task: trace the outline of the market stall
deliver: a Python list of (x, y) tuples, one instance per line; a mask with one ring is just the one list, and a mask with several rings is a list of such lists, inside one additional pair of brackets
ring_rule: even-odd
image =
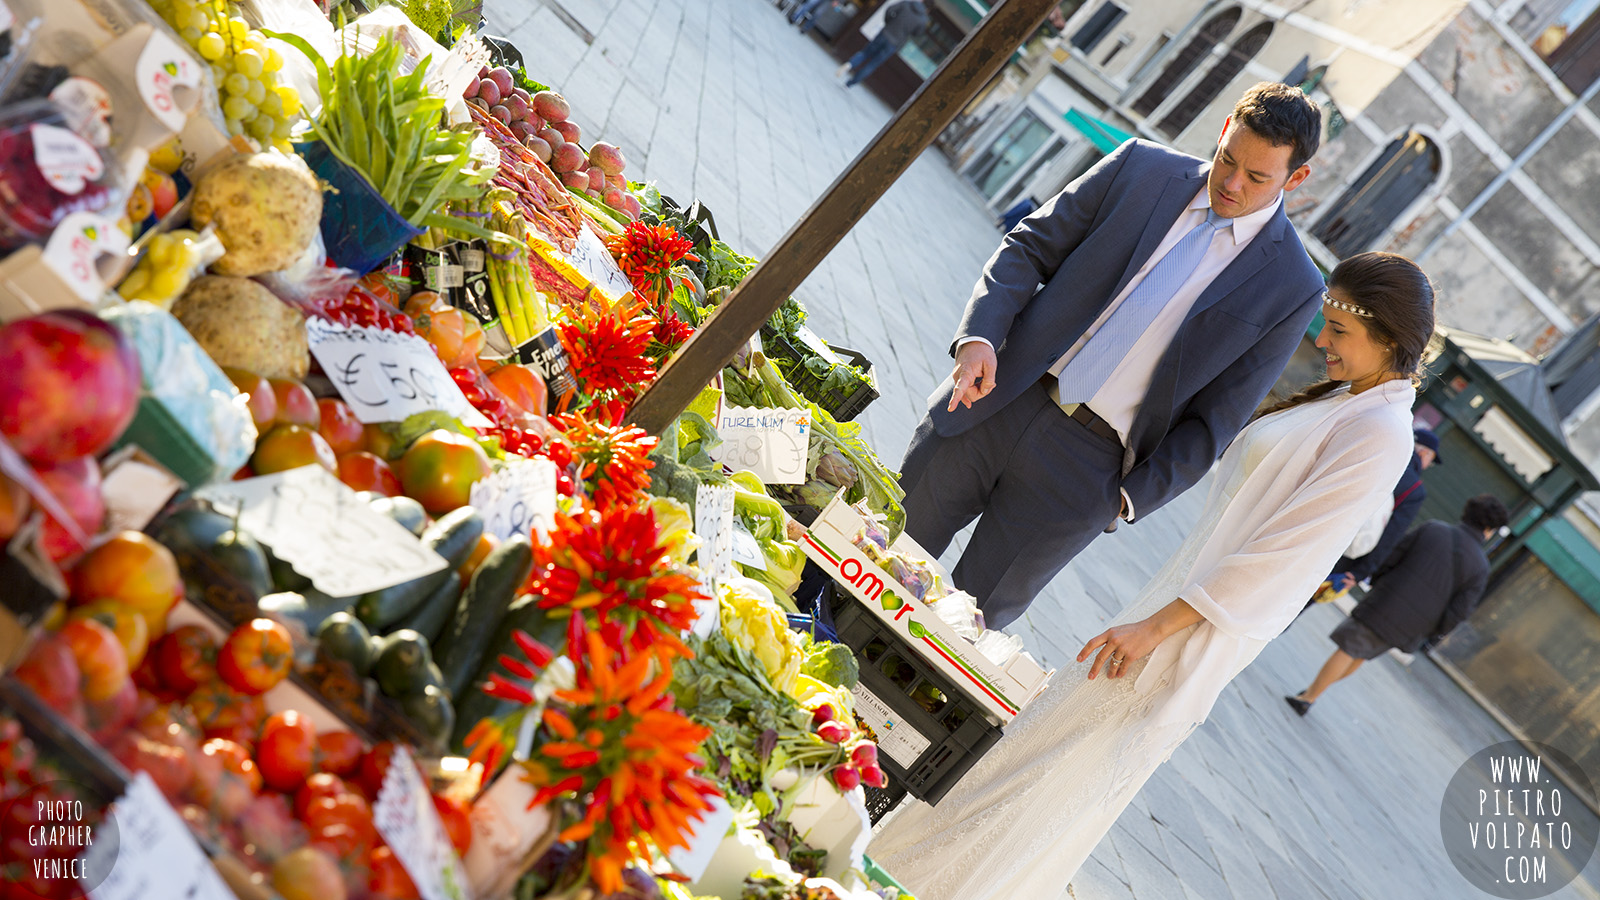
[(444, 3), (326, 14), (310, 3), (170, 0), (31, 5), (9, 0), (0, 19), (0, 254), (0, 584), (0, 819), (4, 897), (146, 897), (183, 879), (174, 896), (256, 898), (891, 897), (899, 887), (862, 855), (872, 822), (907, 794), (935, 803), (1049, 679), (1011, 637), (984, 630), (971, 600), (904, 534), (898, 482), (850, 420), (878, 395), (870, 360), (812, 333), (792, 298), (677, 411), (646, 431), (627, 418), (676, 354), (727, 308), (758, 262), (719, 240), (709, 211), (630, 179), (623, 149), (581, 131), (536, 64)]

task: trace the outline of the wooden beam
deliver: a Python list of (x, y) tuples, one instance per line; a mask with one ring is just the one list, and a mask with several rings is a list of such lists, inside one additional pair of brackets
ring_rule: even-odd
[[(812, 271), (985, 84), (996, 74), (1021, 44), (1039, 26), (1058, 0), (1002, 0), (968, 35), (761, 262), (663, 368), (658, 378), (629, 411), (628, 421), (656, 434), (671, 423)], [(938, 240), (937, 223), (927, 223), (927, 239)]]

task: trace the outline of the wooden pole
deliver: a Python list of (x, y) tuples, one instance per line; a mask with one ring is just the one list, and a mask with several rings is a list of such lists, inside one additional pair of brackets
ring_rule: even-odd
[(657, 379), (630, 409), (628, 421), (657, 434), (672, 422), (875, 203), (1040, 24), (1060, 0), (1001, 0), (916, 92), (763, 260), (666, 364)]

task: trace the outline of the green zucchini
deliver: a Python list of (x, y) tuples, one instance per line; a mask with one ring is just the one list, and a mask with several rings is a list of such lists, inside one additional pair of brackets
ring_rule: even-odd
[(503, 543), (488, 555), (475, 573), (468, 588), (463, 592), (454, 616), (439, 640), (435, 659), (444, 673), (446, 688), (452, 697), (462, 696), (485, 657), (493, 636), (532, 570), (533, 560), (531, 545), (526, 535), (517, 535)]
[(370, 502), (371, 507), (381, 514), (393, 519), (414, 534), (420, 537), (426, 529), (427, 517), (425, 510), (418, 501), (405, 496), (391, 497), (380, 496)]
[(345, 597), (335, 598), (313, 588), (307, 588), (298, 592), (281, 592), (265, 595), (258, 600), (257, 605), (262, 613), (289, 620), (299, 624), (307, 635), (315, 635), (327, 619), (335, 613), (349, 611), (353, 598)]
[(461, 576), (452, 569), (446, 579), (413, 610), (390, 627), (394, 630), (409, 628), (421, 634), (431, 642), (437, 640), (450, 618), (455, 612), (463, 588)]
[(450, 574), (467, 560), (482, 537), (484, 526), (483, 518), (472, 507), (461, 507), (437, 520), (422, 533), (421, 542), (445, 558), (447, 565), (443, 570), (363, 595), (355, 604), (355, 613), (371, 630), (383, 630), (411, 612), (448, 579)]
[(515, 701), (496, 698), (476, 688), (488, 680), (491, 673), (498, 673), (519, 683), (525, 681), (509, 674), (499, 663), (500, 655), (509, 655), (517, 659), (524, 659), (524, 655), (514, 642), (513, 633), (520, 630), (559, 652), (565, 636), (565, 618), (553, 618), (538, 606), (539, 596), (529, 594), (517, 597), (494, 634), (482, 662), (469, 684), (469, 690), (455, 697), (457, 728), (451, 739), (453, 749), (465, 753), (468, 749), (463, 744), (466, 733), (478, 722), (486, 718), (502, 718), (521, 705)]
[(456, 716), (449, 697), (442, 689), (428, 684), (424, 689), (401, 700), (400, 707), (405, 716), (420, 731), (441, 745), (448, 740), (454, 728)]

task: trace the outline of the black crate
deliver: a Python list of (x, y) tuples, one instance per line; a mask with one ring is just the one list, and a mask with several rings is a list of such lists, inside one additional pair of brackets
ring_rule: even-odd
[(890, 779), (883, 789), (863, 785), (866, 809), (870, 822), (875, 825), (901, 802), (909, 794), (904, 787)]
[(880, 816), (897, 802), (896, 788), (933, 805), (1002, 737), (1003, 727), (991, 721), (984, 707), (964, 692), (954, 681), (920, 657), (891, 627), (844, 590), (830, 584), (827, 595), (839, 642), (851, 648), (858, 658), (861, 683), (929, 743), (912, 765), (904, 767), (880, 750), (879, 763), (891, 780)]
[[(851, 421), (879, 396), (873, 364), (859, 351), (829, 344), (829, 348), (845, 362), (862, 370), (866, 376), (866, 382), (854, 382), (855, 388), (847, 394), (837, 389), (824, 391), (820, 380), (801, 365), (786, 367), (785, 378), (798, 393), (825, 410), (838, 422)], [(764, 355), (794, 361), (803, 360), (812, 354), (797, 347), (784, 336), (769, 328), (762, 328), (761, 337)]]

